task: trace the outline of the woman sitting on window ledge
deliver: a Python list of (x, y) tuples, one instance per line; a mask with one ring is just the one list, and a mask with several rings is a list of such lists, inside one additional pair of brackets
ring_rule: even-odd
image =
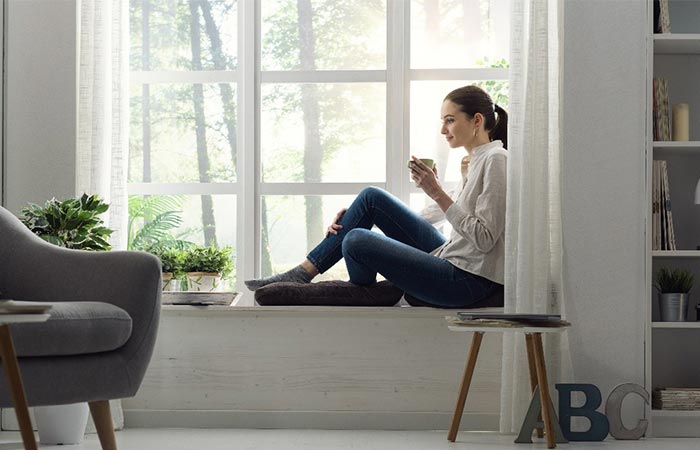
[[(463, 177), (461, 189), (454, 198), (444, 191), (438, 179), (436, 166), (432, 169), (414, 156), (410, 162), (412, 179), (436, 203), (417, 214), (392, 195), (378, 188), (370, 187), (363, 190), (349, 207), (340, 211), (327, 229), (326, 236), (308, 255), (300, 265), (286, 272), (265, 278), (245, 281), (251, 291), (276, 281), (309, 283), (315, 276), (328, 270), (341, 259), (345, 259), (351, 283), (364, 286), (376, 283), (377, 272), (411, 296), (431, 306), (444, 307), (468, 307), (492, 295), (502, 288), (504, 273), (504, 238), (506, 203), (507, 112), (493, 102), (489, 95), (478, 86), (466, 86), (450, 92), (441, 106), (442, 132), (451, 148), (464, 147), (469, 161), (468, 171)], [(431, 224), (447, 218), (453, 229), (449, 241)], [(384, 235), (370, 231), (375, 225), (383, 231)]]

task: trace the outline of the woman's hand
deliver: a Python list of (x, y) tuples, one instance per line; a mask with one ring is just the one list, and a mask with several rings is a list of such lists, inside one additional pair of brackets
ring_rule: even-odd
[(341, 226), (338, 222), (343, 216), (347, 210), (347, 208), (342, 208), (336, 215), (334, 219), (332, 224), (328, 227), (326, 232), (324, 237), (328, 237), (330, 234), (337, 235), (339, 230), (343, 228), (342, 224)]
[(412, 155), (411, 173), (411, 177), (418, 187), (424, 190), (427, 195), (434, 199), (440, 194), (444, 192), (438, 180), (437, 165), (432, 168), (429, 167), (419, 159)]

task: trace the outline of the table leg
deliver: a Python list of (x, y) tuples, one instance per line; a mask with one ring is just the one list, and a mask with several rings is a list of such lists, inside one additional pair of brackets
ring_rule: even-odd
[(9, 325), (0, 325), (0, 356), (2, 359), (3, 367), (7, 378), (15, 409), (25, 450), (36, 450), (37, 446), (28, 410), (28, 406), (15, 352), (14, 347), (9, 330)]
[(473, 334), (471, 346), (461, 385), (460, 392), (455, 409), (447, 439), (451, 442), (455, 442), (468, 392), (475, 366), (478, 354), (483, 336), (484, 332), (474, 332)]
[(533, 333), (534, 347), (534, 352), (540, 397), (542, 408), (541, 408), (544, 419), (545, 432), (548, 450), (556, 447), (551, 412), (549, 407), (550, 401), (543, 348), (541, 333)]
[[(528, 361), (530, 380), (531, 389), (531, 393), (534, 393), (535, 389), (538, 385), (537, 380), (537, 376), (535, 359), (534, 352), (534, 345), (533, 338), (531, 333), (525, 333), (526, 344)], [(537, 430), (537, 438), (543, 438), (544, 436), (543, 429), (539, 427), (535, 430)], [(541, 421), (541, 412), (537, 419)]]

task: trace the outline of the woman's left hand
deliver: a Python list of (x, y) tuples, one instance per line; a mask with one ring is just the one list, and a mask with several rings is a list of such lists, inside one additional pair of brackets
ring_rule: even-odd
[(411, 177), (418, 187), (424, 190), (427, 195), (434, 199), (440, 194), (444, 192), (439, 182), (437, 172), (437, 168), (435, 165), (432, 169), (429, 167), (419, 159), (412, 155), (411, 173)]

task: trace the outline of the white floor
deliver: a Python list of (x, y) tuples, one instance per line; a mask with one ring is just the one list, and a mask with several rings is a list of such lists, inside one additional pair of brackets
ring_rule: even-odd
[[(117, 442), (119, 450), (292, 450), (436, 450), (501, 450), (546, 449), (546, 443), (536, 440), (534, 445), (513, 444), (514, 436), (506, 436), (490, 433), (460, 433), (456, 443), (449, 443), (446, 439), (446, 432), (414, 431), (338, 431), (316, 430), (257, 430), (235, 429), (128, 429), (117, 432)], [(700, 450), (700, 439), (650, 439), (637, 441), (622, 441), (610, 440), (594, 443), (579, 442), (559, 445), (558, 448), (576, 450)], [(90, 434), (82, 444), (71, 446), (38, 446), (42, 450), (101, 450), (96, 435)], [(22, 445), (18, 432), (0, 432), (0, 450), (22, 450)]]

